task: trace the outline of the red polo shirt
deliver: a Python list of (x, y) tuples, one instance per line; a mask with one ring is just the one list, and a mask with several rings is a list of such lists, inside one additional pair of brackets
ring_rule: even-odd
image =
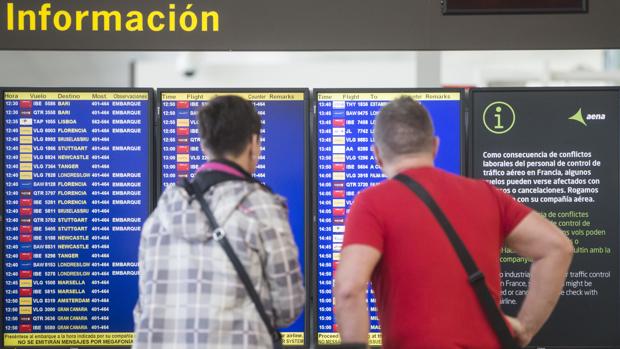
[[(369, 245), (380, 251), (382, 256), (372, 275), (372, 283), (377, 300), (379, 318), (382, 330), (383, 349), (421, 348), (426, 349), (501, 348), (499, 343), (483, 312), (469, 283), (465, 272), (452, 246), (431, 212), (406, 186), (394, 180), (388, 180), (360, 193), (356, 198), (347, 217), (344, 247), (355, 244)], [(419, 182), (433, 197), (450, 221), (485, 276), (487, 284), (497, 302), (500, 297), (500, 251), (506, 237), (531, 210), (486, 182), (457, 176), (436, 168), (425, 167), (404, 172)]]

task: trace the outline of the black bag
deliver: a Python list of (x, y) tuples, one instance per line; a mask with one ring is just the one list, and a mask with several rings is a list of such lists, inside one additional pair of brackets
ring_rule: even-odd
[(399, 174), (393, 178), (404, 184), (423, 201), (435, 217), (447, 236), (460, 260), (468, 276), (469, 281), (487, 318), (495, 332), (501, 344), (503, 349), (515, 349), (520, 348), (517, 344), (513, 337), (484, 280), (484, 276), (475, 263), (471, 255), (443, 212), (428, 192), (417, 182), (410, 177), (403, 174)]
[(239, 177), (220, 172), (203, 172), (198, 174), (194, 181), (190, 182), (187, 178), (182, 178), (177, 184), (185, 189), (191, 198), (197, 200), (206, 216), (213, 231), (214, 238), (222, 247), (233, 265), (247, 292), (255, 306), (272, 339), (274, 349), (282, 349), (282, 338), (281, 334), (273, 325), (253, 285), (247, 272), (233, 249), (224, 232), (216, 220), (203, 195), (211, 186), (229, 180), (245, 180)]

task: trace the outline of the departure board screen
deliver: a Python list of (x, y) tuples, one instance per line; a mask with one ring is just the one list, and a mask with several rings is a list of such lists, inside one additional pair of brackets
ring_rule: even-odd
[[(317, 136), (317, 213), (317, 239), (316, 254), (317, 272), (316, 279), (317, 287), (316, 306), (318, 338), (319, 344), (336, 344), (340, 342), (336, 320), (333, 313), (334, 303), (332, 291), (334, 276), (340, 257), (345, 229), (345, 218), (356, 194), (360, 191), (385, 179), (372, 154), (374, 120), (380, 109), (391, 100), (403, 96), (409, 96), (417, 100), (427, 108), (434, 123), (436, 134), (440, 139), (440, 148), (436, 160), (436, 165), (443, 169), (457, 174), (461, 174), (462, 128), (462, 115), (461, 92), (457, 90), (403, 91), (325, 91), (316, 92)], [(368, 296), (371, 330), (369, 341), (371, 345), (381, 345), (380, 327), (376, 309), (376, 300), (369, 286)]]
[(151, 143), (152, 93), (147, 90), (86, 90), (82, 91), (4, 91), (3, 108), (4, 135), (3, 178), (4, 183), (3, 270), (3, 347), (35, 347), (130, 346), (133, 338), (132, 311), (137, 299), (138, 276), (137, 255), (141, 227), (151, 208)]
[[(305, 233), (307, 224), (306, 185), (307, 160), (306, 156), (307, 98), (307, 90), (257, 90), (249, 91), (237, 90), (195, 91), (162, 91), (160, 96), (161, 102), (161, 166), (162, 190), (175, 183), (178, 177), (193, 177), (197, 170), (208, 159), (201, 150), (196, 116), (200, 108), (219, 95), (236, 95), (251, 101), (261, 118), (261, 153), (254, 177), (266, 184), (276, 193), (287, 198), (291, 225), (299, 252), (299, 260), (303, 273), (305, 265)], [(301, 316), (292, 326), (282, 329), (284, 344), (293, 346), (304, 345), (305, 317)]]

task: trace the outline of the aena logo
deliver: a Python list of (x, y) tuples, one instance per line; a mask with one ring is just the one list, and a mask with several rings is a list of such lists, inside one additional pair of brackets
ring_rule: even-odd
[(587, 113), (585, 119), (581, 107), (573, 116), (569, 117), (569, 120), (575, 121), (585, 126), (588, 126), (586, 122), (586, 121), (590, 121), (605, 120), (606, 118), (606, 114), (598, 113)]

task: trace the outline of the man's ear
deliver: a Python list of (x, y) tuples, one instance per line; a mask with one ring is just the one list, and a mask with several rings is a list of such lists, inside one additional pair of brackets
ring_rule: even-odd
[(260, 135), (254, 134), (253, 133), (249, 147), (250, 149), (250, 154), (253, 160), (258, 160), (260, 153)]
[(437, 136), (436, 135), (433, 139), (433, 157), (434, 159), (437, 155), (439, 150), (440, 142), (440, 138)]
[(200, 142), (200, 148), (203, 154), (204, 154), (208, 157), (206, 158), (209, 159), (211, 158), (211, 154), (210, 153), (206, 148), (203, 143), (204, 142)]
[(372, 146), (372, 150), (375, 157), (375, 161), (376, 163), (379, 167), (383, 168), (384, 163), (380, 153), (380, 151), (376, 144), (373, 144)]

